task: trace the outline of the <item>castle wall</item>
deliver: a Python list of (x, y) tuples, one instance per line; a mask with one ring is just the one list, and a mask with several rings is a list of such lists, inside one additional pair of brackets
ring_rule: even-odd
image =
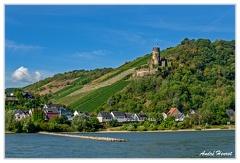
[(148, 68), (143, 67), (147, 65), (142, 65), (140, 69), (136, 71), (135, 72), (134, 76), (137, 77), (137, 76), (141, 77), (151, 74), (155, 74), (158, 70), (158, 68), (154, 68), (152, 67), (167, 66), (168, 64), (168, 60), (164, 58), (160, 58), (160, 48), (158, 47), (153, 47), (152, 56), (152, 60), (149, 60), (147, 64), (148, 66)]

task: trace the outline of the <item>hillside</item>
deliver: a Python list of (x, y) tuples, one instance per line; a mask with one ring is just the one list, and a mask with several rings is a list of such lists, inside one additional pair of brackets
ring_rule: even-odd
[[(31, 90), (37, 90), (37, 92), (52, 94), (50, 100), (52, 103), (63, 104), (73, 110), (77, 110), (93, 112), (98, 112), (101, 110), (109, 111), (116, 110), (126, 112), (150, 112), (159, 113), (166, 112), (171, 108), (176, 107), (185, 115), (189, 114), (191, 110), (197, 111), (205, 122), (212, 124), (219, 124), (227, 118), (226, 109), (231, 109), (235, 110), (235, 40), (230, 41), (218, 40), (212, 42), (207, 39), (190, 40), (186, 38), (180, 44), (175, 47), (171, 47), (161, 51), (161, 57), (165, 57), (171, 64), (166, 67), (159, 67), (157, 73), (153, 75), (147, 75), (143, 77), (138, 77), (137, 80), (131, 77), (133, 72), (142, 65), (146, 64), (151, 58), (150, 53), (131, 62), (127, 62), (121, 66), (115, 69), (98, 69), (90, 71), (80, 70), (76, 70), (72, 72), (62, 74), (58, 74), (53, 78), (40, 82), (36, 83), (25, 88)], [(41, 90), (42, 89), (51, 86), (51, 91)], [(55, 87), (53, 83), (58, 83), (58, 89), (52, 88)]]
[(92, 81), (112, 71), (114, 69), (110, 68), (101, 68), (103, 69), (87, 70), (76, 70), (63, 73), (60, 73), (53, 76), (40, 81), (33, 84), (27, 86), (23, 88), (25, 90), (32, 91), (41, 95), (44, 94), (49, 94), (57, 92), (63, 89), (69, 89), (70, 87), (81, 86), (91, 82)]
[[(91, 70), (90, 71), (82, 70), (76, 70), (59, 74), (53, 76), (38, 82), (30, 85), (22, 89), (29, 91), (32, 91), (41, 95), (47, 95), (52, 103), (61, 104), (69, 107), (73, 110), (79, 109), (82, 110), (82, 106), (84, 106), (87, 104), (86, 102), (82, 103), (87, 97), (92, 97), (88, 100), (88, 104), (93, 102), (101, 106), (108, 98), (110, 96), (117, 92), (122, 90), (125, 86), (129, 84), (129, 81), (125, 81), (131, 76), (137, 66), (144, 64), (151, 58), (151, 54), (146, 54), (145, 56), (137, 58), (133, 61), (126, 62), (121, 66), (115, 69), (108, 68)], [(95, 97), (98, 91), (102, 91), (103, 95), (102, 93), (100, 100), (98, 98), (98, 103), (96, 103)], [(88, 108), (84, 111), (90, 111), (94, 110), (96, 105), (93, 107)], [(75, 105), (78, 104), (78, 106)]]
[[(110, 97), (108, 101), (96, 110), (96, 112), (103, 110), (109, 111), (116, 110), (126, 112), (163, 112), (167, 113), (169, 109), (175, 107), (177, 108), (186, 115), (192, 110), (198, 111), (203, 121), (212, 124), (219, 124), (227, 118), (226, 109), (231, 109), (235, 110), (235, 40), (231, 41), (217, 40), (213, 42), (207, 39), (202, 39), (194, 40), (184, 39), (179, 45), (167, 49), (161, 52), (161, 56), (171, 60), (171, 67), (161, 67), (156, 75), (150, 75), (140, 78), (137, 80), (131, 80), (129, 86), (122, 91), (117, 93)], [(111, 103), (108, 102), (111, 98)]]

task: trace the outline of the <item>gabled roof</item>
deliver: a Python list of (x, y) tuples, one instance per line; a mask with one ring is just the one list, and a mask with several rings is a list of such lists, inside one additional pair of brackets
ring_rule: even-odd
[(132, 113), (125, 113), (126, 118), (133, 118), (134, 114)]
[(232, 109), (226, 109), (226, 112), (229, 117), (235, 116), (234, 115), (234, 110)]
[(98, 117), (101, 116), (99, 117), (112, 118), (111, 114), (109, 113), (111, 112), (105, 112), (101, 111), (100, 113), (99, 111)]
[(54, 113), (58, 114), (60, 112), (55, 108), (46, 108), (44, 109), (46, 113)]
[(110, 112), (113, 114), (111, 115), (118, 116), (124, 116), (125, 118), (125, 113), (123, 112), (115, 111)]
[(61, 106), (57, 104), (46, 104), (47, 108), (54, 108), (59, 109)]
[(140, 119), (143, 118), (147, 118), (147, 115), (144, 113), (138, 113), (134, 114)]
[(77, 110), (78, 111), (74, 111), (77, 112), (79, 114), (83, 114), (87, 116), (90, 116), (89, 112), (84, 112)]
[(21, 114), (29, 114), (29, 112), (24, 110), (17, 109), (13, 111), (15, 112), (13, 113), (18, 114), (16, 113)]
[(170, 115), (174, 114), (172, 113), (178, 108), (171, 108), (168, 112), (167, 114)]

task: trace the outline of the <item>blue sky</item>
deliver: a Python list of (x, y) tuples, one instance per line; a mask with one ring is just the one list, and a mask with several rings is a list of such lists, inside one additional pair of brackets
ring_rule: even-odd
[(163, 49), (178, 45), (185, 38), (193, 39), (206, 38), (215, 41), (216, 39), (231, 40), (235, 39), (235, 5), (5, 5), (5, 87), (22, 87), (58, 73), (62, 73), (74, 70), (85, 69), (89, 70), (97, 68), (110, 67), (115, 68), (121, 65), (127, 61), (131, 61), (148, 53), (151, 53), (152, 47), (158, 45)]

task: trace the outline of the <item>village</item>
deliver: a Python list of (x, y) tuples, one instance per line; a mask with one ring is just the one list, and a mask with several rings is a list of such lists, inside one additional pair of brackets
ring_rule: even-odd
[[(143, 112), (137, 113), (133, 113), (129, 112), (127, 113), (116, 111), (106, 112), (108, 111), (102, 111), (97, 114), (97, 118), (99, 122), (104, 123), (108, 122), (112, 120), (116, 120), (121, 123), (122, 122), (139, 122), (148, 120), (149, 121), (156, 121), (156, 119), (150, 118), (148, 117), (146, 113), (141, 113)], [(71, 122), (75, 116), (79, 115), (83, 115), (88, 119), (92, 118), (89, 112), (78, 111), (74, 111), (73, 115), (70, 110), (60, 105), (56, 104), (45, 104), (43, 108), (41, 109), (38, 108), (37, 110), (41, 110), (44, 115), (44, 121), (48, 121), (55, 116), (61, 117), (62, 116), (66, 116), (69, 122), (70, 121)], [(183, 121), (185, 117), (186, 116), (182, 113), (176, 108), (171, 108), (168, 113), (162, 113), (163, 120), (164, 119), (165, 119), (169, 116), (173, 116), (175, 119), (175, 121)], [(33, 108), (28, 111), (17, 109), (14, 110), (15, 115), (15, 119), (19, 121), (25, 118), (31, 117), (33, 112), (35, 109)], [(195, 113), (193, 110), (191, 114)]]

